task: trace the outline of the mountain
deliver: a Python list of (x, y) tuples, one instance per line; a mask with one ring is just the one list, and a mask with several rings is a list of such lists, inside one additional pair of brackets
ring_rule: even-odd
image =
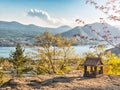
[(62, 37), (66, 37), (71, 38), (76, 34), (79, 34), (84, 36), (88, 36), (86, 32), (83, 31), (82, 27), (78, 26), (66, 32), (64, 32), (60, 35), (62, 35)]
[(65, 32), (70, 30), (71, 29), (72, 29), (70, 26), (64, 25), (62, 26), (61, 26), (57, 28), (55, 28), (55, 29), (50, 31), (51, 33), (56, 34)]
[(16, 22), (15, 21), (11, 22), (0, 21), (0, 38), (13, 37), (17, 38), (18, 37), (35, 37), (35, 35), (40, 34), (46, 31), (48, 31), (52, 33), (53, 34), (61, 33), (70, 29), (69, 25), (68, 27), (67, 25), (56, 28), (42, 27), (31, 24), (29, 25), (24, 25), (20, 23)]
[[(88, 25), (93, 27), (92, 28), (101, 34), (105, 34), (104, 30), (105, 31), (106, 30), (107, 31), (111, 31), (109, 32), (113, 35), (111, 36), (119, 36), (120, 32), (119, 29), (106, 23), (102, 24), (103, 23), (95, 23)], [(84, 27), (85, 27), (85, 26), (84, 25)]]
[(56, 28), (42, 27), (31, 24), (30, 25), (26, 25), (13, 21), (12, 22), (0, 21), (0, 46), (12, 46), (16, 44), (14, 43), (19, 43), (17, 42), (27, 44), (34, 43), (33, 40), (36, 35), (41, 34), (46, 31), (47, 31), (53, 34), (61, 33), (70, 29), (72, 28), (66, 25)]
[[(120, 42), (120, 38), (119, 37), (116, 41), (115, 37), (117, 37), (115, 36), (120, 37), (120, 30), (117, 28), (106, 23), (102, 24), (103, 23), (95, 23), (91, 24), (88, 24), (84, 26), (80, 27), (78, 26), (68, 31), (61, 34), (64, 38), (65, 37), (71, 38), (75, 35), (78, 34), (76, 35), (87, 37), (90, 39), (93, 39), (98, 41), (98, 43), (101, 39), (102, 40), (104, 39), (96, 34), (98, 33), (102, 35), (103, 36), (105, 36), (105, 34), (110, 35), (109, 38), (110, 39), (115, 43), (119, 43)], [(96, 31), (97, 33), (95, 33)]]
[[(117, 36), (119, 36), (120, 38), (120, 29), (110, 25), (106, 23), (102, 24), (103, 23), (98, 23), (88, 24), (84, 26), (79, 26), (72, 28), (70, 26), (64, 25), (56, 28), (44, 27), (33, 25), (34, 24), (25, 25), (18, 22), (13, 21), (13, 22), (0, 21), (0, 46), (13, 46), (17, 43), (21, 43), (27, 45), (33, 45), (34, 43), (34, 37), (39, 34), (41, 34), (46, 31), (50, 32), (50, 33), (55, 35), (56, 34), (60, 33), (62, 37), (66, 37), (71, 38), (75, 35), (77, 34), (78, 35), (81, 37), (82, 37), (82, 39), (78, 38), (80, 42), (83, 42), (83, 44), (91, 44), (89, 43), (95, 44), (99, 42), (102, 43), (99, 41), (103, 39), (102, 38), (96, 34), (93, 30), (99, 33), (103, 36), (105, 35), (105, 30), (104, 30), (105, 28), (107, 32), (108, 30), (110, 35), (111, 34), (110, 38), (115, 40), (113, 40), (114, 43), (118, 43), (116, 41), (114, 38)], [(95, 42), (91, 42), (90, 39), (94, 39)], [(118, 42), (119, 44), (120, 40), (119, 38)], [(92, 29), (90, 28), (91, 26), (92, 28)], [(84, 39), (86, 38), (87, 40)]]
[(111, 51), (109, 52), (113, 53), (117, 55), (120, 55), (120, 43), (118, 44), (114, 47), (107, 50), (106, 51), (106, 52)]
[(52, 30), (52, 28), (46, 28), (33, 25), (24, 25), (20, 23), (16, 22), (8, 22), (0, 21), (0, 37), (3, 38), (11, 38), (26, 37), (33, 37), (38, 34), (40, 34), (47, 30)]

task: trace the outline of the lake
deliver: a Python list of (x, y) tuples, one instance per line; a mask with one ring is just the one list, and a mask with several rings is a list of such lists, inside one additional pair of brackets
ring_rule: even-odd
[[(81, 55), (87, 52), (92, 51), (92, 52), (95, 51), (93, 48), (90, 48), (90, 45), (86, 45), (84, 46), (72, 46), (75, 50), (77, 54), (81, 54)], [(4, 57), (5, 58), (9, 57), (9, 56), (11, 52), (11, 51), (15, 51), (15, 47), (0, 47), (0, 57)], [(34, 52), (36, 51), (31, 48), (25, 48), (25, 54)], [(109, 48), (105, 48), (107, 49), (113, 47), (111, 46), (107, 47)]]

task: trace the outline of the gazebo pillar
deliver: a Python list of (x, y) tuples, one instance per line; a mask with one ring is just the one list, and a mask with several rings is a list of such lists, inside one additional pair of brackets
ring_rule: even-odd
[(95, 66), (94, 69), (94, 74), (97, 75), (97, 66)]
[(91, 65), (90, 70), (92, 73), (93, 71), (93, 67)]
[(100, 69), (101, 73), (99, 74), (103, 74), (103, 66), (101, 66)]
[(87, 66), (84, 66), (84, 72), (88, 71), (87, 70)]
[(88, 75), (87, 74), (87, 66), (84, 66), (84, 76)]

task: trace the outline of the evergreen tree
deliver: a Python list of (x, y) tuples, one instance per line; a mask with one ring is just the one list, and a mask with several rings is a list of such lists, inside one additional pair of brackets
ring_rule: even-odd
[(22, 74), (27, 72), (31, 70), (29, 66), (27, 64), (29, 60), (25, 57), (27, 56), (24, 56), (24, 48), (23, 50), (20, 44), (18, 44), (16, 45), (16, 49), (13, 53), (12, 51), (10, 57), (11, 57), (10, 62), (12, 65), (12, 69), (13, 67), (14, 74), (16, 74), (16, 76), (21, 76)]

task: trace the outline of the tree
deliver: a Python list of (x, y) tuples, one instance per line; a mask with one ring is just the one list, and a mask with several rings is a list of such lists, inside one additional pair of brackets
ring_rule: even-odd
[[(106, 14), (107, 17), (103, 17), (105, 18), (101, 17), (98, 19), (100, 19), (100, 23), (102, 23), (104, 27), (103, 28), (103, 29), (105, 33), (104, 35), (101, 34), (91, 26), (86, 23), (85, 22), (84, 20), (80, 19), (76, 19), (75, 21), (80, 24), (83, 24), (89, 27), (89, 31), (90, 30), (96, 34), (96, 35), (100, 36), (103, 40), (107, 42), (111, 45), (119, 49), (120, 49), (120, 45), (116, 45), (113, 43), (113, 39), (116, 40), (120, 39), (120, 37), (118, 36), (114, 36), (114, 38), (110, 38), (111, 36), (111, 32), (108, 30), (106, 25), (104, 24), (106, 23), (105, 19), (116, 21), (120, 21), (120, 16), (119, 18), (120, 13), (119, 6), (120, 1), (118, 0), (108, 0), (105, 4), (101, 5), (98, 3), (96, 2), (98, 1), (92, 0), (85, 0), (86, 2), (86, 4), (90, 4), (94, 6), (94, 8), (99, 10), (103, 13)], [(93, 40), (94, 42), (94, 39)]]
[(105, 70), (107, 74), (111, 74), (120, 75), (120, 56), (116, 56), (114, 53), (113, 55), (110, 51), (106, 53), (106, 57), (107, 59), (105, 63), (108, 65), (105, 67)]
[[(70, 65), (69, 65), (70, 64), (70, 61), (72, 59), (72, 54), (74, 54), (75, 56), (74, 49), (73, 48), (71, 48), (72, 43), (73, 45), (74, 39), (68, 39), (68, 38), (60, 38), (58, 39), (58, 46), (60, 48), (60, 51), (61, 51), (61, 55), (60, 55), (62, 60), (61, 61), (62, 61), (61, 65), (60, 65), (60, 70), (64, 70), (65, 68), (67, 69), (67, 68), (71, 68), (69, 67)], [(66, 68), (66, 67), (68, 67)]]
[(55, 35), (52, 35), (48, 32), (44, 32), (43, 34), (36, 37), (36, 41), (38, 45), (38, 52), (37, 56), (39, 59), (36, 66), (37, 71), (36, 69), (37, 74), (44, 73), (50, 73), (48, 74), (55, 73), (64, 73), (65, 69), (65, 68), (68, 64), (69, 66), (68, 61), (70, 54), (71, 54), (75, 53), (71, 51), (73, 51), (71, 48), (71, 46), (73, 42), (73, 40), (71, 39), (64, 38), (60, 36), (60, 34), (53, 36)]
[[(110, 20), (116, 21), (120, 21), (120, 16), (119, 18), (120, 12), (119, 5), (120, 1), (118, 0), (109, 0), (104, 3), (106, 4), (98, 5), (100, 4), (96, 2), (98, 1), (92, 0), (86, 0), (86, 3), (88, 3), (94, 6), (94, 8), (99, 10), (108, 16), (106, 18)], [(101, 19), (103, 19), (102, 17)], [(111, 14), (111, 12), (112, 12), (112, 13)]]
[[(55, 43), (55, 37), (48, 32), (46, 32), (41, 35), (36, 37), (36, 42), (44, 49), (40, 49), (40, 51), (39, 55), (41, 58), (40, 63), (38, 64), (40, 64), (44, 63), (44, 65), (45, 63), (44, 68), (48, 68), (46, 69), (48, 72), (49, 73), (53, 73), (51, 72), (55, 73), (55, 66), (53, 64), (53, 58), (52, 60), (53, 56), (53, 53), (50, 47), (54, 45)], [(52, 72), (51, 70), (52, 68)], [(48, 69), (50, 70), (47, 70)]]
[(18, 44), (16, 46), (16, 50), (13, 52), (11, 52), (10, 57), (10, 62), (12, 65), (13, 70), (16, 75), (17, 76), (21, 76), (22, 74), (27, 72), (31, 70), (31, 68), (27, 65), (29, 62), (29, 61), (25, 55), (24, 57), (24, 51), (21, 46), (22, 45)]
[(3, 80), (4, 74), (2, 68), (4, 67), (2, 65), (4, 61), (3, 62), (3, 58), (0, 58), (0, 86), (3, 82)]

